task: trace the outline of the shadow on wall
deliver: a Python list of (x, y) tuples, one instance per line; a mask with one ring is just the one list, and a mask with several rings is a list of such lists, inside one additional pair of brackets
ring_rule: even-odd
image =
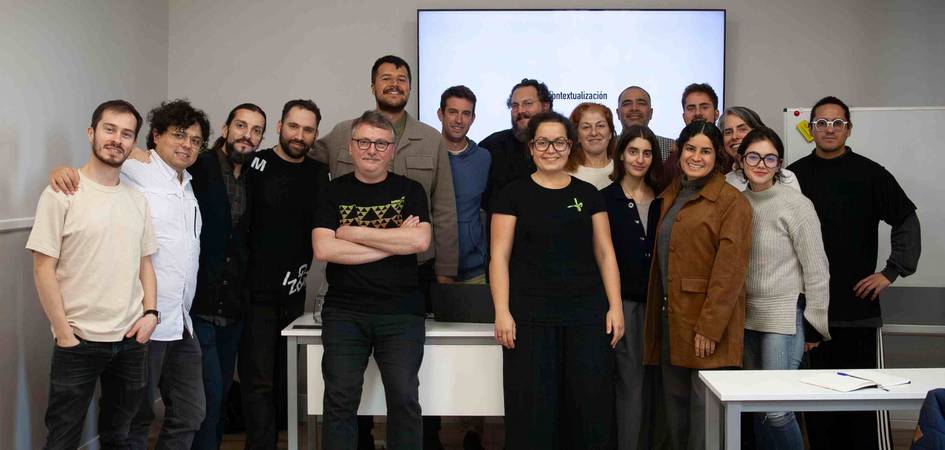
[[(53, 342), (48, 323), (37, 296), (33, 279), (31, 253), (24, 248), (30, 232), (28, 229), (0, 231), (0, 254), (5, 255), (4, 267), (8, 270), (0, 271), (0, 341), (0, 372), (0, 404), (4, 405), (0, 412), (0, 450), (11, 449), (42, 448), (46, 436), (44, 416), (48, 398), (49, 372)], [(41, 192), (45, 187), (46, 173), (54, 166), (73, 163), (81, 153), (83, 161), (88, 156), (88, 147), (72, 148), (64, 135), (62, 124), (49, 127), (43, 147), (28, 149), (20, 147), (15, 129), (0, 129), (0, 150), (7, 158), (8, 167), (20, 167), (31, 173), (4, 177), (0, 185), (0, 197), (10, 202), (5, 205), (3, 219), (8, 219), (12, 211), (20, 211), (20, 215), (31, 215)], [(97, 409), (91, 404), (82, 441), (87, 449), (99, 448), (94, 440)], [(19, 164), (31, 160), (28, 168)]]

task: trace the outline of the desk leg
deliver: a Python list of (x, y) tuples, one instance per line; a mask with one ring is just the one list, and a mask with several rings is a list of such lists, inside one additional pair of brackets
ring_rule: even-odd
[(298, 450), (299, 446), (298, 425), (298, 406), (299, 402), (298, 393), (298, 338), (293, 336), (287, 336), (287, 386), (288, 426), (288, 450)]
[(724, 412), (725, 416), (724, 420), (725, 426), (724, 434), (725, 446), (725, 450), (740, 450), (741, 446), (741, 419), (742, 405), (738, 402), (729, 402), (725, 405)]
[(705, 430), (706, 450), (719, 450), (721, 442), (721, 437), (720, 433), (721, 427), (725, 425), (721, 420), (720, 414), (721, 406), (719, 398), (706, 386), (705, 400)]

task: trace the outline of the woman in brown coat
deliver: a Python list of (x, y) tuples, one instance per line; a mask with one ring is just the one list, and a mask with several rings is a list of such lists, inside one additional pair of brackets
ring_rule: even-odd
[(704, 448), (704, 388), (697, 378), (697, 370), (741, 366), (745, 311), (745, 282), (750, 253), (752, 213), (748, 201), (741, 193), (726, 182), (716, 161), (724, 159), (722, 132), (712, 123), (697, 121), (684, 128), (676, 143), (679, 154), (679, 174), (662, 194), (661, 218), (657, 230), (655, 252), (649, 281), (645, 327), (644, 362), (649, 365), (660, 365), (662, 374), (662, 397), (674, 446), (678, 450)]

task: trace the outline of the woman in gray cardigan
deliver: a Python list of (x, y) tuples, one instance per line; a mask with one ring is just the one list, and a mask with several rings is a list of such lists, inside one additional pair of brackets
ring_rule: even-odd
[[(828, 322), (829, 282), (828, 262), (823, 246), (820, 223), (812, 203), (800, 192), (779, 182), (784, 152), (783, 144), (775, 132), (767, 127), (751, 130), (738, 148), (738, 154), (748, 187), (744, 192), (752, 207), (752, 248), (746, 285), (747, 297), (745, 328), (744, 365), (745, 369), (797, 370), (804, 352), (824, 340), (829, 340)], [(755, 413), (755, 435), (761, 449), (803, 449), (802, 437), (793, 412)]]

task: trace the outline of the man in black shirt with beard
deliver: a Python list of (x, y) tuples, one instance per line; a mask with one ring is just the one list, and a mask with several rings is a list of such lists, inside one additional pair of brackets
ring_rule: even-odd
[(317, 136), (317, 127), (322, 115), (312, 100), (293, 100), (286, 103), (277, 126), (280, 145), (258, 152), (249, 165), (248, 180), (247, 236), (250, 258), (248, 277), (249, 303), (239, 354), (239, 367), (247, 432), (246, 449), (276, 449), (277, 430), (286, 425), (286, 365), (285, 342), (280, 336), (281, 330), (303, 313), (305, 298), (305, 279), (312, 260), (311, 233), (316, 205), (323, 195), (329, 179), (326, 165), (306, 157)]
[(498, 192), (511, 181), (531, 174), (535, 169), (525, 141), (528, 121), (534, 115), (552, 110), (553, 99), (547, 86), (543, 83), (533, 79), (526, 78), (514, 86), (507, 101), (507, 106), (510, 110), (512, 128), (496, 132), (481, 141), (478, 146), (488, 149), (491, 155), (491, 163), (487, 190), (483, 195), (485, 211), (490, 211), (489, 205), (492, 193)]

